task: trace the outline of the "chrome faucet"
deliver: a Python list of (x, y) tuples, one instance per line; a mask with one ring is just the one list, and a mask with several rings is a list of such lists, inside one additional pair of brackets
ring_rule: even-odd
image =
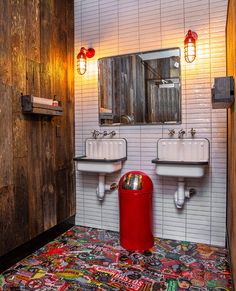
[(97, 139), (100, 134), (101, 133), (97, 130), (94, 130), (92, 133), (92, 137), (95, 139)]
[(192, 127), (191, 130), (188, 132), (190, 133), (192, 138), (194, 138), (194, 137), (196, 133), (196, 129), (195, 131)]
[(171, 137), (173, 137), (175, 133), (175, 130), (173, 129), (169, 129), (169, 131), (168, 135)]
[(183, 138), (183, 137), (185, 133), (185, 132), (182, 128), (178, 133), (178, 138)]
[(92, 137), (95, 139), (97, 139), (101, 134), (102, 138), (108, 136), (108, 134), (111, 138), (116, 135), (116, 132), (114, 130), (108, 133), (105, 129), (103, 132), (101, 132), (98, 130), (94, 130), (90, 133), (92, 133)]

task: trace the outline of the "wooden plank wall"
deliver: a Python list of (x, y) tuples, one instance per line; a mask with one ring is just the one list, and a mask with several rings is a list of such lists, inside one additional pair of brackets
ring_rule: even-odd
[[(227, 225), (229, 240), (229, 245), (231, 257), (232, 269), (234, 279), (235, 289), (236, 291), (236, 105), (235, 103), (228, 111), (228, 218)], [(227, 30), (227, 72), (228, 76), (234, 76), (234, 80), (236, 81), (236, 0), (230, 0), (228, 5)]]
[[(74, 147), (74, 62), (73, 58), (74, 34), (74, 13), (73, 0), (8, 0), (10, 1), (0, 1), (0, 90), (1, 94), (0, 111), (0, 238), (0, 256), (75, 214), (74, 167), (73, 163)], [(21, 112), (20, 97), (21, 93), (47, 98), (52, 98), (55, 94), (57, 99), (62, 101), (64, 112), (63, 117), (56, 117), (24, 116)]]

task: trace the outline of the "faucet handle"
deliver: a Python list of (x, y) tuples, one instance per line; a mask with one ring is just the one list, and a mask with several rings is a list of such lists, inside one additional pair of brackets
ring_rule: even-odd
[(100, 132), (99, 131), (94, 129), (91, 133), (92, 133), (92, 136), (95, 140), (100, 134)]
[(194, 138), (195, 134), (196, 134), (196, 130), (192, 128), (191, 129), (189, 132), (190, 133), (192, 138)]
[(109, 133), (105, 130), (104, 132), (103, 130), (103, 137), (107, 136), (108, 134)]
[(109, 135), (112, 137), (116, 135), (116, 132), (114, 130), (110, 132)]
[(96, 131), (95, 129), (92, 131), (91, 132), (91, 133), (93, 137)]
[(169, 131), (168, 135), (171, 137), (175, 134), (175, 130), (173, 129), (169, 129)]
[(185, 133), (184, 129), (181, 129), (178, 133), (178, 137), (180, 138), (184, 138), (183, 137), (186, 132)]

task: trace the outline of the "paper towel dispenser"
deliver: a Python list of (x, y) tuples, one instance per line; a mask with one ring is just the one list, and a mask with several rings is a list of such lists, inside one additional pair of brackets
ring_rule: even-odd
[(228, 108), (233, 104), (234, 100), (234, 78), (232, 77), (216, 77), (218, 78), (214, 78), (214, 85), (212, 89), (212, 108), (216, 109), (223, 108)]

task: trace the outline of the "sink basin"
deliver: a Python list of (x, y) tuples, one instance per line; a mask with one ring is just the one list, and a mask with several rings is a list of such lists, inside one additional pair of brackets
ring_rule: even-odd
[(83, 156), (73, 158), (75, 159), (77, 166), (77, 170), (82, 171), (89, 172), (108, 173), (112, 173), (117, 171), (122, 168), (122, 161), (125, 161), (127, 158), (127, 143), (125, 139), (119, 138), (105, 138), (101, 139), (87, 139), (85, 144), (86, 146), (86, 154)]
[(192, 192), (195, 192), (195, 189), (186, 189), (185, 184), (185, 178), (199, 178), (204, 176), (204, 171), (207, 164), (208, 166), (209, 156), (209, 141), (204, 138), (186, 138), (176, 139), (171, 138), (167, 139), (159, 139), (157, 146), (157, 158), (151, 161), (156, 164), (156, 173), (161, 176), (166, 176), (177, 177), (178, 183), (177, 189), (174, 195), (174, 201), (177, 209), (181, 209), (185, 202), (185, 198), (190, 198)]
[(98, 181), (98, 186), (96, 192), (97, 196), (100, 201), (103, 201), (105, 192), (117, 189), (117, 183), (113, 183), (108, 186), (105, 182), (105, 175), (111, 173), (118, 171), (122, 168), (122, 162), (127, 159), (127, 143), (125, 139), (119, 138), (100, 138), (96, 139), (87, 139), (85, 143), (85, 155), (83, 156), (73, 158), (76, 162), (77, 169), (78, 171), (98, 173), (99, 174)]
[(157, 158), (151, 161), (156, 164), (156, 173), (162, 176), (185, 177), (192, 177), (198, 178), (204, 175), (205, 166), (208, 165), (209, 159), (209, 141), (204, 138), (185, 138), (181, 139), (159, 139), (157, 146)]
[(77, 170), (81, 171), (90, 172), (108, 173), (112, 173), (117, 171), (121, 169), (122, 167), (122, 161), (126, 160), (126, 157), (119, 159), (110, 160), (108, 159), (92, 159), (86, 156), (81, 156), (83, 157), (78, 157), (74, 159), (76, 161), (77, 165)]
[(161, 176), (185, 177), (193, 177), (198, 178), (204, 176), (204, 174), (205, 166), (209, 163), (207, 162), (195, 162), (197, 163), (191, 162), (180, 162), (164, 161), (160, 161), (157, 159), (151, 161), (156, 164), (156, 173)]

